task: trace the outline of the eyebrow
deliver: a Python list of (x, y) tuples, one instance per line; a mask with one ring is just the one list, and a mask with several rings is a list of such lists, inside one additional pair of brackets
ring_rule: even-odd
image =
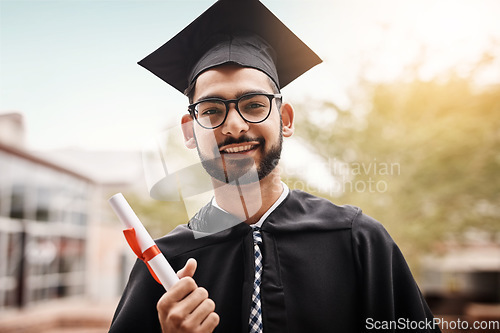
[[(236, 96), (234, 99), (237, 99), (245, 95), (254, 93), (273, 94), (273, 92), (269, 92), (265, 90), (261, 89), (258, 89), (254, 90), (237, 91)], [(204, 95), (197, 99), (194, 103), (205, 100), (209, 99), (216, 98), (224, 100), (228, 100), (219, 94), (207, 94), (209, 95)]]

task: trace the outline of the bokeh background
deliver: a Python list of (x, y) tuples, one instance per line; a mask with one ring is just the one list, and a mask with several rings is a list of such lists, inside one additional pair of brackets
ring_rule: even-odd
[[(281, 165), (284, 180), (289, 186), (329, 198), (337, 204), (354, 204), (383, 223), (400, 247), (435, 314), (449, 319), (500, 321), (500, 7), (500, 1), (360, 0), (263, 0), (266, 5), (325, 61), (282, 90), (285, 99), (296, 107), (296, 134), (286, 141)], [(120, 225), (107, 206), (107, 197), (123, 191), (152, 234), (158, 238), (188, 218), (185, 202), (161, 202), (149, 198), (141, 153), (145, 142), (177, 124), (187, 105), (186, 98), (135, 63), (163, 44), (213, 3), (209, 0), (159, 1), (68, 0), (64, 1), (0, 1), (0, 332), (105, 332), (134, 259), (121, 234)]]

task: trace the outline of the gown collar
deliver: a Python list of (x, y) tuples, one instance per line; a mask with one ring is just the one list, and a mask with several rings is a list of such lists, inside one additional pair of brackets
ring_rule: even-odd
[[(252, 225), (253, 228), (257, 228), (255, 227), (261, 228), (263, 223), (270, 214), (284, 201), (290, 191), (287, 185), (282, 181), (281, 180), (282, 188), (283, 188), (282, 192), (280, 196), (273, 204), (262, 216), (256, 223)], [(230, 214), (218, 205), (216, 200), (214, 196), (211, 201), (212, 206), (220, 210), (225, 213)]]

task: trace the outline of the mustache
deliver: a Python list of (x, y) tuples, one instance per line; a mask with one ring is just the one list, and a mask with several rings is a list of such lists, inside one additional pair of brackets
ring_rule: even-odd
[(238, 138), (230, 137), (227, 138), (222, 142), (218, 144), (218, 149), (226, 145), (235, 144), (240, 144), (250, 142), (258, 142), (262, 147), (265, 143), (265, 139), (261, 137), (253, 138), (252, 138), (245, 135)]

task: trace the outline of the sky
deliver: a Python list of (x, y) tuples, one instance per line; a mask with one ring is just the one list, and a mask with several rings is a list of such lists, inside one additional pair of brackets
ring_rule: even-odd
[[(212, 4), (214, 0), (154, 0), (20, 1), (0, 0), (0, 112), (20, 112), (25, 116), (28, 149), (43, 150), (73, 147), (92, 150), (139, 149), (151, 136), (177, 124), (187, 105), (188, 99), (136, 63), (171, 38)], [(350, 104), (349, 91), (355, 86), (360, 73), (372, 80), (391, 80), (400, 77), (404, 66), (415, 61), (425, 48), (428, 60), (420, 73), (424, 80), (451, 68), (466, 72), (496, 40), (496, 56), (500, 60), (500, 0), (308, 0), (262, 0), (264, 4), (325, 61), (282, 90), (285, 100), (301, 102), (310, 99), (326, 99), (345, 106)], [(498, 82), (500, 78), (500, 63), (484, 77), (485, 82)]]

